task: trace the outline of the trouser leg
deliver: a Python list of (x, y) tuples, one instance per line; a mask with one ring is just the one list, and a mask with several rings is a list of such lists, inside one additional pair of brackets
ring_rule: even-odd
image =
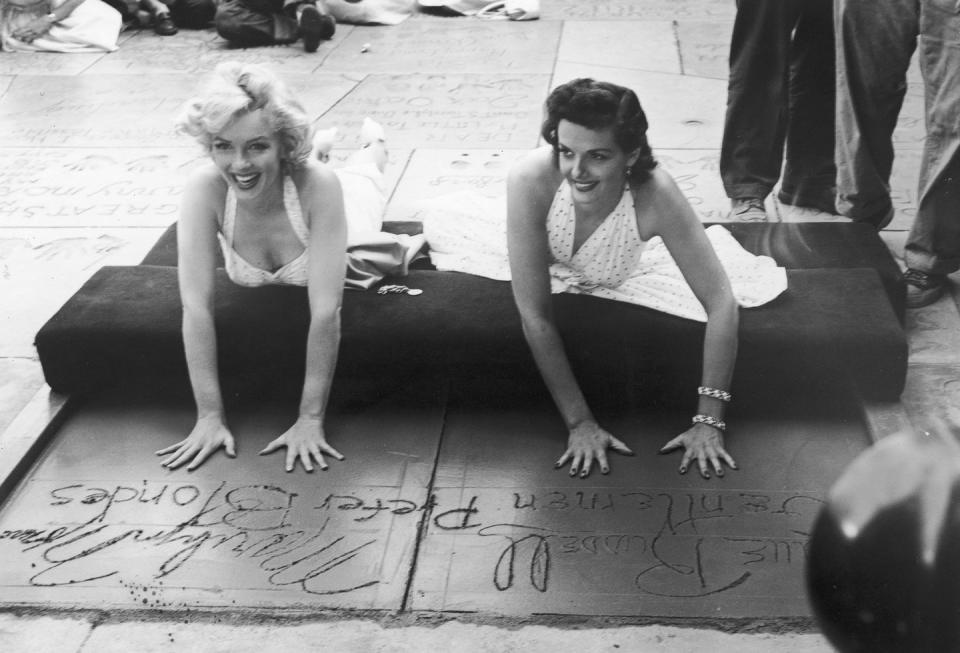
[(840, 212), (854, 219), (877, 223), (891, 208), (889, 181), (894, 156), (892, 136), (906, 91), (906, 72), (915, 47), (918, 30), (917, 0), (835, 0), (835, 27), (837, 83), (837, 136), (836, 140), (837, 206)]
[(918, 211), (906, 245), (905, 258), (908, 267), (935, 274), (948, 274), (960, 269), (960, 3), (956, 0), (922, 0), (921, 5), (919, 58), (925, 86), (926, 136), (918, 186)]
[(835, 186), (836, 168), (834, 164), (835, 130), (835, 74), (832, 0), (802, 0), (792, 42), (789, 91), (789, 113), (786, 131), (786, 155), (782, 180), (781, 192), (792, 204), (821, 207), (825, 201), (832, 209)]
[(787, 75), (790, 37), (796, 18), (795, 0), (739, 0), (731, 41), (727, 105), (720, 159), (720, 172), (727, 196), (733, 198), (766, 197), (779, 178), (782, 161), (787, 110)]
[(169, 7), (172, 19), (177, 26), (188, 29), (205, 29), (213, 24), (217, 8), (215, 0), (165, 0)]
[(215, 17), (215, 24), (218, 34), (225, 39), (237, 45), (246, 46), (258, 46), (290, 43), (297, 39), (297, 21), (286, 9), (286, 3), (282, 0), (225, 0), (218, 6)]

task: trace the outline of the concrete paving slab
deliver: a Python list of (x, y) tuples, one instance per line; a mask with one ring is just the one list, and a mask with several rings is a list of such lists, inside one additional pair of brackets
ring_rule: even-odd
[(0, 132), (0, 145), (22, 147), (41, 146), (112, 147), (130, 145), (144, 148), (180, 145), (183, 140), (173, 132), (172, 118), (193, 89), (194, 80), (182, 75), (63, 76), (21, 75), (16, 78), (10, 89), (0, 100), (0, 121), (11, 127)]
[(802, 408), (779, 407), (730, 417), (736, 429), (726, 440), (741, 469), (706, 481), (693, 471), (678, 475), (679, 455), (657, 456), (657, 450), (689, 422), (686, 414), (649, 414), (606, 420), (607, 429), (623, 438), (638, 455), (631, 457), (612, 456), (610, 475), (576, 479), (552, 466), (564, 448), (565, 431), (552, 406), (511, 410), (450, 408), (434, 487), (438, 504), (460, 506), (458, 511), (433, 514), (414, 578), (413, 609), (492, 612), (498, 614), (561, 614), (712, 618), (809, 617), (803, 582), (803, 565), (807, 536), (826, 491), (848, 463), (871, 442), (854, 408), (801, 400)]
[(351, 74), (366, 73), (426, 73), (545, 74), (551, 71), (561, 31), (561, 22), (541, 20), (525, 22), (468, 19), (446, 21), (441, 30), (431, 21), (408, 21), (396, 26), (367, 26), (355, 28), (323, 61), (324, 71), (343, 71)]
[(960, 433), (960, 363), (913, 363), (910, 367), (902, 400), (912, 423), (918, 430), (942, 430), (945, 426), (948, 432)]
[(36, 617), (22, 617), (12, 614), (0, 614), (0, 650), (10, 653), (28, 653), (32, 652), (55, 653), (74, 653), (80, 649), (92, 630), (92, 626), (87, 620), (70, 618)]
[(0, 149), (0, 219), (5, 227), (29, 228), (42, 227), (150, 227), (165, 226), (176, 220), (184, 181), (192, 169), (207, 158), (189, 139), (181, 139), (181, 147), (152, 148), (82, 147), (53, 148), (39, 147)]
[(13, 422), (23, 408), (44, 384), (44, 380), (39, 361), (29, 358), (19, 358), (5, 357), (0, 359), (0, 435)]
[(960, 364), (960, 313), (951, 297), (947, 294), (935, 303), (922, 308), (908, 311), (906, 326), (910, 354), (909, 359), (912, 364), (925, 363), (935, 363)]
[(4, 95), (13, 81), (14, 77), (13, 75), (0, 75), (0, 98)]
[[(564, 21), (563, 34), (556, 60), (601, 68), (612, 67), (676, 74), (681, 72), (680, 55), (673, 23), (669, 21), (626, 22), (622, 21)], [(599, 70), (594, 76), (603, 76)]]
[(486, 197), (506, 198), (506, 176), (514, 161), (529, 150), (471, 149), (427, 149), (419, 148), (412, 155), (387, 211), (387, 218), (395, 220), (421, 219), (417, 213), (425, 201), (455, 193), (476, 193)]
[(536, 144), (541, 116), (541, 105), (547, 94), (548, 75), (501, 75), (467, 74), (431, 75), (426, 74), (378, 75), (368, 76), (340, 102), (323, 116), (323, 124), (338, 125), (347, 138), (356, 138), (363, 116), (369, 116), (384, 125), (392, 147), (405, 148), (480, 148), (501, 147), (505, 149), (532, 147)]
[[(0, 146), (23, 147), (71, 147), (94, 148), (131, 146), (146, 150), (154, 148), (193, 146), (192, 139), (174, 132), (174, 121), (183, 103), (195, 93), (202, 79), (182, 74), (153, 74), (149, 75), (84, 75), (72, 77), (40, 76), (19, 76), (0, 100), (0, 120), (15, 127), (0, 133)], [(292, 75), (284, 77), (310, 113), (318, 116), (355, 87), (357, 80), (338, 74)]]
[(327, 56), (350, 34), (353, 26), (339, 26), (332, 40), (323, 40), (315, 53), (305, 53), (301, 42), (285, 45), (250, 48), (234, 47), (211, 30), (182, 30), (176, 39), (158, 36), (151, 31), (145, 30), (135, 34), (117, 51), (90, 66), (86, 74), (153, 74), (182, 73), (190, 75), (203, 75), (212, 71), (217, 64), (226, 61), (236, 61), (247, 63), (265, 64), (285, 76), (291, 74), (309, 74), (318, 70)]
[(719, 21), (681, 20), (676, 24), (683, 74), (727, 80), (729, 72), (729, 44), (733, 26), (733, 22)]
[(36, 332), (83, 283), (102, 265), (128, 265), (138, 263), (162, 232), (162, 228), (142, 229), (0, 229), (0, 326), (0, 356), (35, 358), (33, 343)]
[(730, 208), (719, 173), (719, 151), (704, 149), (662, 149), (654, 147), (654, 155), (663, 168), (670, 173), (702, 221), (707, 222), (723, 222), (728, 220)]
[(296, 415), (296, 402), (263, 402), (230, 410), (229, 421), (237, 442), (237, 459), (218, 453), (195, 472), (164, 469), (153, 452), (185, 437), (195, 420), (192, 400), (165, 399), (148, 390), (125, 390), (88, 402), (63, 425), (41, 461), (11, 497), (0, 516), (0, 547), (7, 562), (0, 571), (2, 603), (92, 608), (180, 610), (198, 607), (257, 608), (349, 608), (398, 610), (402, 604), (442, 421), (439, 405), (399, 390), (359, 408), (333, 409), (326, 422), (328, 438), (349, 457), (346, 462), (330, 461), (329, 471), (284, 473), (282, 452), (263, 457), (256, 453), (291, 425)]
[(766, 653), (774, 649), (782, 653), (829, 653), (832, 649), (821, 636), (814, 634), (736, 634), (668, 626), (632, 626), (616, 628), (557, 629), (541, 626), (505, 628), (482, 624), (447, 622), (437, 626), (386, 627), (369, 621), (347, 620), (341, 622), (292, 625), (261, 625), (231, 626), (224, 624), (115, 623), (97, 627), (80, 653), (109, 653), (136, 650), (142, 653), (197, 651), (208, 653), (273, 650), (298, 651), (335, 651), (339, 653), (412, 653), (431, 650), (465, 653), (492, 653), (496, 652), (553, 653), (557, 651), (576, 651), (584, 653), (609, 653), (614, 651), (645, 652), (699, 653), (706, 650)]
[(725, 97), (726, 82), (707, 78), (646, 72), (610, 67), (599, 70), (595, 67), (559, 61), (556, 66), (552, 86), (580, 77), (593, 77), (627, 86), (636, 92), (647, 115), (650, 126), (648, 134), (651, 146), (655, 149), (705, 149), (718, 148), (721, 141), (725, 107), (725, 102), (716, 101), (718, 97)]
[(688, 19), (705, 20), (709, 19), (732, 20), (735, 12), (735, 5), (724, 0), (677, 0), (667, 3), (656, 0), (616, 0), (601, 2), (583, 2), (579, 0), (553, 0), (541, 3), (541, 17), (547, 19), (582, 20), (595, 19), (599, 20), (630, 19), (637, 21), (654, 21), (678, 19)]
[(4, 56), (0, 58), (0, 73), (7, 75), (74, 75), (82, 73), (97, 62), (109, 56), (108, 53), (74, 53), (67, 57), (54, 55), (48, 53), (4, 52)]
[(828, 213), (817, 209), (805, 207), (792, 206), (779, 201), (776, 197), (776, 192), (771, 194), (772, 200), (776, 205), (777, 214), (782, 222), (852, 222), (849, 218), (832, 213)]

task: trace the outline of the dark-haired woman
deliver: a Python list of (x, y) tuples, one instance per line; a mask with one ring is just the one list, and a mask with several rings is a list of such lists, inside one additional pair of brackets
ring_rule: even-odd
[[(547, 144), (516, 161), (508, 176), (506, 234), (509, 253), (509, 274), (527, 340), (537, 364), (569, 431), (567, 449), (555, 465), (570, 465), (569, 474), (586, 477), (595, 466), (608, 473), (607, 449), (630, 455), (628, 446), (598, 425), (574, 375), (552, 314), (550, 293), (573, 292), (638, 304), (685, 318), (706, 322), (702, 376), (697, 413), (690, 428), (665, 444), (661, 451), (684, 448), (679, 470), (682, 474), (695, 459), (704, 478), (711, 468), (720, 476), (724, 465), (736, 467), (724, 444), (724, 415), (737, 352), (738, 306), (758, 306), (778, 296), (786, 287), (785, 272), (770, 259), (746, 253), (726, 230), (718, 226), (705, 229), (670, 175), (656, 163), (646, 138), (647, 120), (636, 95), (628, 88), (589, 79), (577, 79), (557, 87), (547, 99), (542, 135)], [(425, 233), (438, 261), (453, 260), (461, 270), (498, 278), (495, 252), (500, 235), (482, 226), (456, 227), (456, 220), (425, 217)], [(457, 250), (462, 242), (477, 243), (474, 254)]]

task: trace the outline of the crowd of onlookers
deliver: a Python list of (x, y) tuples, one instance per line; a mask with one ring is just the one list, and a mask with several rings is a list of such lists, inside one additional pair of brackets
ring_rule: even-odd
[(301, 40), (307, 52), (317, 51), (320, 41), (333, 37), (337, 23), (321, 0), (129, 0), (0, 0), (0, 44), (4, 51), (90, 52), (115, 50), (120, 32), (127, 26), (149, 24), (161, 37), (176, 34), (179, 28), (198, 29), (214, 27), (223, 38), (239, 46), (257, 46), (292, 43)]

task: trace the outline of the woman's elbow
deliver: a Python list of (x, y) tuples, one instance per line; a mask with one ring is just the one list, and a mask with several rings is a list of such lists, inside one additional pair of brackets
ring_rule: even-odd
[(311, 325), (323, 328), (332, 328), (339, 329), (341, 318), (341, 307), (339, 303), (324, 303), (311, 308)]
[(739, 305), (735, 297), (730, 293), (726, 293), (709, 304), (706, 308), (708, 322), (716, 321), (728, 324), (733, 327), (737, 327), (739, 323)]

